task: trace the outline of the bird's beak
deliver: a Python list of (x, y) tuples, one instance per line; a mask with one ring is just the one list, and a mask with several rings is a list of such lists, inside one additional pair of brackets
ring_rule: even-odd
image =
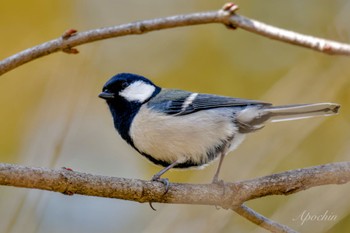
[(112, 93), (106, 92), (102, 92), (97, 96), (99, 97), (106, 100), (110, 99), (114, 99), (114, 94)]

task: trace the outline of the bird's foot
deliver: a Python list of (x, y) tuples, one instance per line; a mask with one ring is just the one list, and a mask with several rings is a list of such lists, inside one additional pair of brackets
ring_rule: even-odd
[[(225, 184), (223, 180), (219, 180), (217, 176), (214, 176), (213, 181), (212, 179), (212, 184), (215, 184), (220, 186), (221, 188), (222, 186), (223, 192), (222, 194), (224, 197), (225, 193)], [(218, 211), (220, 208), (216, 205), (215, 206), (215, 207)]]
[(219, 186), (224, 186), (225, 184), (223, 180), (214, 180), (213, 179), (212, 184), (221, 185)]
[(216, 184), (222, 186), (224, 186), (224, 181), (223, 180), (219, 180), (218, 176), (219, 175), (215, 174), (212, 181), (212, 184)]
[[(163, 194), (161, 195), (165, 195), (168, 191), (170, 186), (170, 183), (168, 179), (166, 178), (162, 178), (158, 175), (157, 174), (153, 176), (151, 180), (152, 181), (160, 182), (164, 184), (165, 188), (165, 190)], [(153, 206), (152, 202), (150, 200), (149, 204), (152, 210), (156, 211), (156, 210)]]
[(168, 179), (166, 178), (161, 178), (160, 176), (156, 175), (152, 177), (151, 181), (155, 181), (163, 183), (165, 187), (165, 190), (163, 194), (164, 195), (168, 192), (170, 185), (170, 183)]

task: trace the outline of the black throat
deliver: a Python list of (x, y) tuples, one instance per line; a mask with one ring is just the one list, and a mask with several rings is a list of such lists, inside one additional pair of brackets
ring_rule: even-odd
[(132, 138), (130, 137), (129, 130), (133, 120), (136, 115), (139, 111), (142, 105), (146, 103), (152, 98), (158, 94), (161, 90), (161, 88), (157, 87), (156, 88), (156, 89), (150, 98), (145, 101), (142, 103), (135, 101), (128, 101), (122, 97), (117, 98), (110, 100), (107, 101), (110, 110), (113, 117), (114, 126), (120, 135), (126, 142), (132, 146), (137, 150), (137, 149), (134, 145)]

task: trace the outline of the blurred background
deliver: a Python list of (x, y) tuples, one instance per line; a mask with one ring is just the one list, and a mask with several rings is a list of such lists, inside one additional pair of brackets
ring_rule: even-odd
[[(349, 132), (350, 128), (350, 74), (349, 57), (331, 56), (265, 38), (239, 29), (234, 31), (217, 24), (179, 28), (149, 33), (144, 35), (116, 38), (79, 46), (80, 55), (53, 54), (22, 66), (0, 77), (0, 156), (1, 162), (55, 168), (65, 166), (77, 171), (103, 175), (132, 178), (150, 179), (160, 168), (151, 164), (122, 141), (114, 130), (110, 114), (104, 101), (97, 97), (105, 81), (115, 74), (121, 72), (134, 72), (148, 77), (161, 86), (267, 101), (276, 104), (308, 103), (326, 101), (340, 103), (342, 107), (339, 116), (271, 124), (254, 134), (248, 136), (245, 142), (225, 159), (221, 175), (225, 182), (253, 178), (287, 170), (334, 162), (349, 160), (350, 154)], [(154, 204), (156, 212), (146, 204), (110, 199), (80, 196), (67, 196), (56, 193), (1, 186), (0, 191), (0, 232), (8, 233), (81, 232), (87, 233), (138, 232), (266, 232), (231, 211), (204, 206)], [(210, 1), (188, 0), (169, 1), (153, 0), (144, 1), (128, 0), (66, 0), (56, 1), (34, 0), (16, 0), (0, 2), (1, 47), (0, 52), (1, 59), (33, 46), (58, 37), (66, 30), (72, 28), (82, 31), (145, 19), (195, 12), (219, 9), (226, 1)], [(350, 185), (331, 185), (315, 188), (289, 196), (273, 196), (251, 201), (246, 204), (266, 216), (302, 232), (345, 232), (350, 230), (350, 204), (349, 199)], [(343, 42), (350, 43), (350, 26), (349, 22), (350, 2), (346, 0), (329, 1), (325, 0), (265, 1), (253, 0), (249, 1), (237, 0), (240, 14), (286, 29)], [(210, 183), (216, 167), (216, 163), (202, 170), (173, 171), (166, 174), (171, 182)], [(305, 211), (313, 215), (329, 214), (337, 217), (329, 221), (309, 221), (302, 224), (299, 216)]]

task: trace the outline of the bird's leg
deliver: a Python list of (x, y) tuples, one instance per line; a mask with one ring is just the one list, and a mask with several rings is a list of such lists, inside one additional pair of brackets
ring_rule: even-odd
[[(220, 180), (218, 179), (221, 168), (224, 158), (226, 154), (227, 149), (223, 150), (220, 154), (220, 158), (218, 166), (213, 178), (212, 183), (217, 184), (222, 186), (223, 190), (223, 197), (225, 194), (225, 186), (223, 180)], [(215, 204), (216, 209), (220, 209), (216, 206)]]
[[(180, 163), (179, 161), (176, 161), (174, 162), (168, 166), (164, 168), (157, 173), (152, 177), (151, 181), (157, 181), (163, 183), (165, 186), (165, 192), (162, 194), (164, 195), (168, 192), (170, 184), (169, 180), (166, 178), (161, 178), (161, 176), (169, 170), (174, 167)], [(150, 207), (154, 210), (156, 210), (153, 206), (151, 200), (149, 203)]]
[(168, 192), (170, 183), (169, 184), (169, 180), (166, 178), (161, 178), (162, 175), (172, 168), (179, 164), (179, 161), (176, 161), (174, 162), (157, 173), (153, 176), (151, 180), (153, 181), (157, 181), (163, 183), (165, 186), (165, 190), (164, 195)]
[(218, 179), (221, 168), (226, 152), (226, 150), (222, 151), (220, 154), (220, 158), (218, 166), (212, 181), (212, 183), (217, 183), (215, 184), (221, 183), (223, 183), (218, 180), (220, 179)]

